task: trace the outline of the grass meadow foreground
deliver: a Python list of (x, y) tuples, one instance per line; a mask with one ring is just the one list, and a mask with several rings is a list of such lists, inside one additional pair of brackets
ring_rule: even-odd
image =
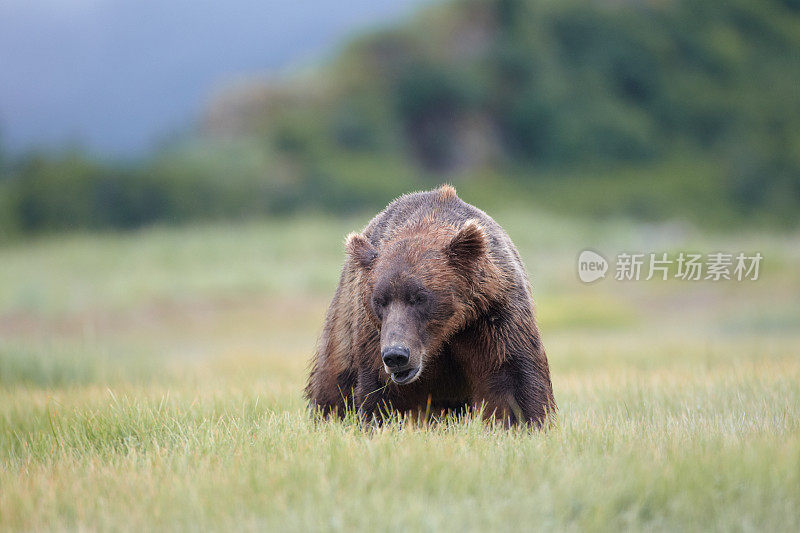
[[(396, 530), (645, 529), (800, 531), (800, 238), (753, 233), (712, 237), (681, 226), (643, 226), (624, 222), (587, 224), (520, 212), (496, 216), (517, 243), (532, 277), (559, 408), (559, 426), (545, 433), (491, 428), (470, 417), (421, 427), (396, 421), (378, 429), (364, 429), (353, 421), (312, 423), (301, 397), (307, 363), (343, 258), (342, 237), (365, 220), (314, 219), (154, 230), (122, 235), (79, 235), (45, 238), (0, 249), (0, 530), (102, 529), (127, 530), (158, 529)], [(760, 251), (765, 257), (760, 280), (753, 282), (614, 281), (611, 277), (591, 285), (580, 284), (575, 273), (575, 257), (587, 246), (611, 256), (622, 251)]]

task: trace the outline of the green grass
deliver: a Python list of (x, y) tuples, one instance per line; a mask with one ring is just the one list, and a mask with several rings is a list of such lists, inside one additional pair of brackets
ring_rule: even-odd
[[(796, 236), (708, 234), (669, 226), (638, 226), (622, 221), (593, 225), (518, 212), (497, 216), (518, 244), (532, 274), (559, 407), (559, 425), (544, 433), (488, 427), (471, 417), (422, 426), (396, 421), (376, 430), (352, 422), (312, 422), (301, 397), (307, 362), (338, 275), (343, 234), (365, 222), (318, 219), (176, 229), (153, 229), (126, 235), (74, 235), (62, 240), (50, 238), (0, 249), (0, 530), (116, 529), (387, 530), (742, 530), (797, 531), (800, 527), (800, 317), (795, 304), (800, 284), (800, 248)], [(578, 251), (589, 246), (609, 254), (642, 246), (649, 249), (762, 250), (770, 266), (756, 283), (578, 283), (573, 270)]]
[(794, 356), (707, 366), (704, 370), (666, 368), (609, 372), (597, 368), (589, 375), (560, 367), (555, 381), (561, 405), (560, 426), (544, 434), (488, 428), (471, 419), (422, 428), (400, 424), (369, 431), (352, 424), (311, 422), (294, 393), (269, 398), (269, 388), (258, 380), (192, 387), (92, 387), (54, 391), (15, 388), (1, 393), (0, 444), (2, 458), (0, 513), (7, 528), (91, 527), (132, 529), (205, 525), (217, 528), (366, 529), (445, 528), (449, 530), (511, 528), (524, 524), (543, 528), (612, 529), (623, 527), (706, 530), (748, 529), (796, 530), (800, 524), (800, 366)]

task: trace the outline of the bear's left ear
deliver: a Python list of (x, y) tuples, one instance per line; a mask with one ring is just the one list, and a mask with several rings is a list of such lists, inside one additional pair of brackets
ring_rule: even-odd
[(454, 266), (464, 269), (468, 268), (472, 265), (482, 256), (486, 253), (488, 245), (488, 239), (484, 229), (481, 227), (476, 219), (469, 219), (464, 224), (447, 246), (446, 252), (449, 259)]
[(377, 252), (370, 242), (362, 235), (357, 233), (351, 233), (346, 237), (345, 247), (348, 254), (358, 265), (364, 268), (369, 268), (377, 256)]

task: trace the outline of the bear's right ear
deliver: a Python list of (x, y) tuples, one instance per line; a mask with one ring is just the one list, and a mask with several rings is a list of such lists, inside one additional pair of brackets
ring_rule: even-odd
[(364, 268), (369, 268), (377, 256), (377, 252), (370, 242), (364, 236), (357, 233), (350, 233), (346, 239), (345, 247), (348, 254), (359, 265)]
[(487, 242), (488, 238), (483, 228), (476, 219), (471, 219), (466, 221), (447, 246), (446, 252), (451, 263), (457, 267), (465, 270), (472, 266), (481, 257), (486, 254), (488, 246)]

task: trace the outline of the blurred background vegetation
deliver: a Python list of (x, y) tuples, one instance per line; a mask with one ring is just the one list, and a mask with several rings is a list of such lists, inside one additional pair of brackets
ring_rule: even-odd
[(3, 238), (77, 228), (122, 229), (199, 220), (238, 219), (321, 210), (334, 213), (365, 212), (380, 208), (395, 195), (447, 181), (488, 209), (499, 206), (538, 208), (595, 218), (621, 215), (644, 220), (687, 219), (718, 228), (757, 224), (777, 228), (796, 227), (800, 206), (800, 4), (796, 0), (598, 1), (455, 0), (428, 5), (408, 20), (351, 40), (321, 65), (270, 81), (244, 81), (219, 92), (189, 131), (145, 156), (123, 159), (101, 157), (80, 148), (15, 152), (0, 149), (0, 230)]

